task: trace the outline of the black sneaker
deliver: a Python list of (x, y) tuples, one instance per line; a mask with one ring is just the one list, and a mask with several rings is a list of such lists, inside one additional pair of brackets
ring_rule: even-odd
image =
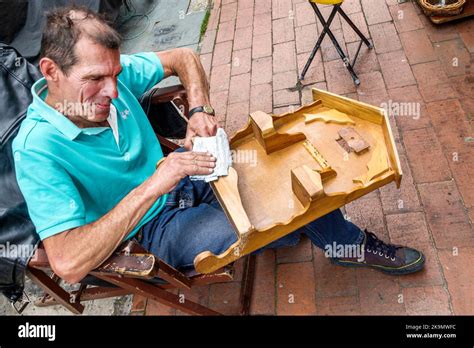
[(363, 259), (355, 257), (339, 258), (331, 258), (332, 262), (338, 265), (349, 267), (369, 267), (374, 268), (388, 274), (395, 275), (401, 275), (413, 273), (420, 271), (424, 267), (425, 257), (421, 252), (411, 248), (398, 245), (394, 245), (386, 243), (381, 240), (374, 234), (365, 230), (365, 237), (362, 245)]

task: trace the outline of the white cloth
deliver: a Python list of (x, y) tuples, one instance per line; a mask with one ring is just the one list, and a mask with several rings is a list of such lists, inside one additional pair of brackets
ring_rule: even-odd
[(190, 176), (190, 180), (204, 180), (207, 182), (213, 181), (218, 179), (218, 177), (228, 175), (228, 169), (232, 164), (232, 157), (227, 136), (225, 132), (221, 127), (217, 131), (216, 136), (208, 137), (195, 137), (193, 141), (193, 151), (202, 152), (210, 152), (216, 159), (216, 165), (212, 174), (204, 175), (198, 175)]

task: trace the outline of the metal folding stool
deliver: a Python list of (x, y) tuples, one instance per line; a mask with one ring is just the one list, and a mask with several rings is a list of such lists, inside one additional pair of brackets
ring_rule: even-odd
[[(365, 43), (370, 50), (373, 46), (342, 9), (341, 6), (344, 0), (309, 0), (310, 3), (323, 27), (322, 31), (301, 74), (299, 79), (303, 80), (326, 34), (327, 34), (333, 43), (339, 55), (343, 61), (351, 76), (355, 84), (359, 86), (360, 81), (353, 68), (355, 64), (363, 42)], [(358, 35), (361, 39), (352, 63), (350, 61), (348, 57), (347, 57), (330, 29), (330, 25), (338, 12)], [(316, 3), (323, 4), (333, 4), (333, 9), (329, 16), (327, 22), (323, 17)]]

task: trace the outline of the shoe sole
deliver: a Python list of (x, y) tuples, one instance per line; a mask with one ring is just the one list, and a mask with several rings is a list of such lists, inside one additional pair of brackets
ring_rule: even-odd
[(392, 268), (384, 266), (378, 265), (370, 265), (362, 263), (347, 261), (340, 261), (336, 259), (330, 259), (333, 264), (339, 265), (345, 267), (366, 267), (375, 269), (387, 274), (392, 275), (404, 275), (408, 274), (415, 273), (423, 269), (425, 262), (425, 258), (422, 253), (418, 259), (409, 265), (404, 266), (400, 268)]

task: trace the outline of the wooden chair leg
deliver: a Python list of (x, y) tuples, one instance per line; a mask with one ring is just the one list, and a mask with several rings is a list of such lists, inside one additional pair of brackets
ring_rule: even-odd
[[(83, 290), (79, 297), (78, 291), (72, 291), (69, 295), (75, 296), (77, 302), (82, 301), (86, 301), (102, 299), (114, 297), (123, 296), (131, 294), (131, 292), (121, 288), (117, 287), (108, 287), (94, 286)], [(35, 302), (35, 306), (40, 307), (46, 307), (59, 304), (55, 299), (48, 295), (45, 299)]]
[(157, 286), (141, 280), (133, 278), (129, 278), (109, 276), (101, 274), (93, 274), (98, 278), (102, 279), (106, 281), (136, 294), (146, 297), (163, 304), (180, 310), (189, 314), (196, 315), (220, 315), (222, 314), (196, 303), (188, 300), (182, 301), (180, 297), (167, 291), (162, 289)]
[(250, 307), (254, 281), (255, 275), (255, 266), (256, 256), (251, 254), (245, 258), (244, 265), (244, 269), (242, 279), (240, 298), (240, 315), (249, 315), (250, 311)]
[(48, 294), (53, 298), (60, 304), (72, 312), (76, 314), (82, 314), (84, 310), (84, 306), (77, 302), (71, 302), (70, 294), (66, 291), (58, 284), (52, 279), (44, 272), (38, 269), (33, 268), (29, 267), (28, 270), (28, 276), (37, 284)]

